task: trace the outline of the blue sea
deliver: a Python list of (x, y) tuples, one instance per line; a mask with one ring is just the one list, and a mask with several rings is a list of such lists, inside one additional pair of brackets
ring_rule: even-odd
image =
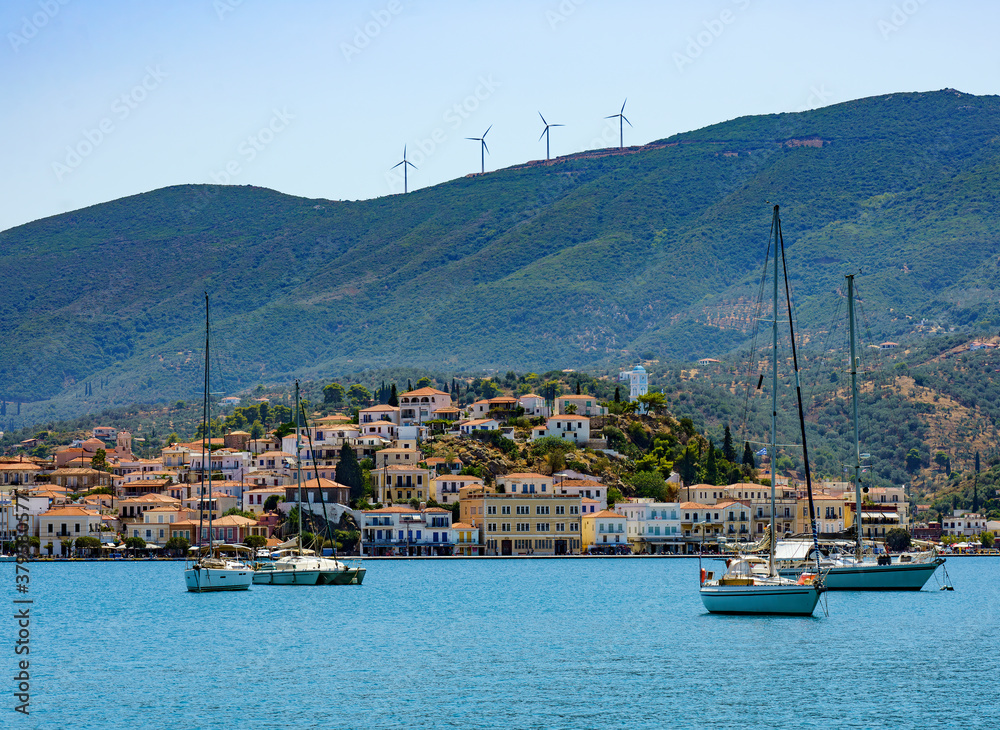
[[(256, 586), (246, 593), (190, 594), (184, 590), (183, 562), (32, 563), (31, 715), (13, 713), (14, 620), (3, 620), (0, 668), (7, 684), (0, 728), (243, 728), (808, 728), (997, 727), (1000, 709), (995, 679), (1000, 637), (1000, 559), (964, 558), (946, 563), (956, 591), (938, 591), (935, 577), (921, 593), (827, 593), (828, 618), (819, 607), (813, 618), (724, 617), (706, 614), (698, 595), (698, 561), (673, 559), (457, 560), (368, 561), (364, 586)], [(3, 564), (0, 579), (8, 581), (8, 608), (14, 597), (13, 564)]]

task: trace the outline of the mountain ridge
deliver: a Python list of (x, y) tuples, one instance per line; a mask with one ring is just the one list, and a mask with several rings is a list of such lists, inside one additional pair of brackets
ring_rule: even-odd
[(230, 391), (300, 375), (403, 363), (449, 369), (580, 367), (630, 361), (646, 352), (686, 360), (728, 352), (747, 341), (755, 281), (769, 226), (769, 200), (780, 202), (798, 315), (806, 335), (818, 330), (846, 270), (866, 270), (875, 323), (893, 338), (918, 334), (913, 321), (930, 320), (934, 327), (991, 327), (999, 320), (994, 279), (999, 260), (997, 180), (1000, 98), (945, 91), (872, 97), (810, 111), (739, 118), (624, 150), (588, 151), (458, 179), (405, 194), (357, 202), (299, 198), (252, 186), (175, 185), (35, 221), (0, 233), (5, 270), (18, 272), (17, 284), (0, 295), (6, 341), (0, 360), (5, 399), (31, 404), (34, 414), (79, 412), (107, 405), (166, 400), (198, 392), (194, 351), (203, 336), (202, 291), (210, 292), (224, 388)]

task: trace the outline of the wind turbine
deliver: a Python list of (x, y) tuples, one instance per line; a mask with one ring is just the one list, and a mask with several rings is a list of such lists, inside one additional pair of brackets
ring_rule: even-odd
[(406, 147), (404, 144), (404, 149), (403, 160), (390, 168), (390, 169), (394, 169), (402, 165), (404, 170), (404, 194), (408, 193), (407, 166), (411, 166), (417, 169), (415, 165), (406, 159)]
[(619, 114), (613, 115), (606, 117), (606, 119), (619, 118), (620, 120), (620, 149), (624, 148), (623, 147), (623, 123), (629, 123), (630, 127), (632, 127), (631, 122), (625, 117), (623, 113), (625, 106), (627, 102), (627, 97), (625, 103), (624, 101)]
[(480, 138), (465, 138), (472, 141), (479, 141), (481, 144), (481, 172), (485, 173), (485, 153), (489, 151), (485, 141), (486, 136), (492, 127), (492, 124)]
[(552, 127), (566, 126), (562, 124), (548, 124), (539, 111), (539, 115), (543, 122), (545, 126), (543, 131), (539, 138), (540, 141), (543, 135), (546, 139), (546, 159), (549, 160), (550, 159), (549, 148), (549, 129)]

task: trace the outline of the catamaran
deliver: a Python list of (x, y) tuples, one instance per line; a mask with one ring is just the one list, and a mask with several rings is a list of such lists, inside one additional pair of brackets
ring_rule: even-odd
[[(775, 497), (777, 449), (778, 333), (778, 261), (780, 256), (783, 267), (785, 263), (778, 205), (774, 205), (771, 232), (774, 241), (773, 312), (772, 334), (773, 338), (772, 368), (770, 468), (771, 478), (771, 523), (767, 538), (768, 556), (766, 561), (756, 556), (742, 556), (728, 561), (726, 573), (717, 578), (711, 573), (701, 570), (700, 596), (707, 610), (712, 613), (763, 615), (812, 615), (824, 589), (822, 576), (818, 572), (808, 573), (801, 571), (794, 580), (779, 575), (775, 561)], [(806, 443), (790, 296), (786, 270), (785, 281), (787, 307), (803, 443), (803, 453), (810, 510), (812, 514), (812, 492)], [(815, 536), (815, 519), (813, 519), (813, 533)]]

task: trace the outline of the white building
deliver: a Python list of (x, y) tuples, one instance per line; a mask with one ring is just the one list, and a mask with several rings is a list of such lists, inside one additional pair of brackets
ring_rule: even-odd
[(987, 522), (984, 516), (977, 513), (966, 512), (950, 517), (942, 517), (941, 522), (942, 530), (942, 534), (956, 536), (965, 536), (970, 537), (981, 533), (987, 530)]
[(583, 550), (592, 552), (610, 548), (614, 549), (628, 545), (626, 517), (614, 511), (608, 510), (602, 510), (591, 514), (582, 515), (581, 537)]
[(551, 413), (551, 409), (545, 404), (545, 400), (539, 395), (532, 393), (521, 395), (518, 399), (519, 406), (524, 409), (524, 415), (530, 417), (548, 417)]
[(420, 510), (398, 505), (363, 512), (362, 549), (365, 555), (374, 556), (397, 555), (413, 556), (428, 555), (451, 555), (455, 543), (451, 511), (440, 508), (428, 508)]
[(590, 420), (587, 416), (564, 415), (548, 418), (544, 427), (540, 426), (536, 427), (532, 430), (532, 440), (548, 436), (552, 436), (574, 442), (578, 445), (586, 445), (590, 440)]
[(597, 500), (599, 510), (607, 509), (607, 485), (588, 479), (568, 479), (556, 477), (554, 485), (554, 493), (576, 496)]
[(680, 551), (678, 546), (683, 544), (679, 502), (657, 502), (650, 498), (637, 498), (616, 504), (614, 510), (627, 518), (627, 536), (635, 552), (645, 552), (655, 554)]
[(475, 419), (463, 422), (459, 426), (459, 431), (464, 435), (470, 435), (475, 431), (495, 431), (499, 430), (500, 425), (498, 421), (490, 418), (484, 419)]
[(629, 394), (629, 401), (635, 402), (639, 396), (648, 394), (648, 378), (647, 373), (644, 367), (640, 365), (636, 365), (631, 371), (620, 372), (619, 379), (622, 382), (628, 382), (630, 387)]

